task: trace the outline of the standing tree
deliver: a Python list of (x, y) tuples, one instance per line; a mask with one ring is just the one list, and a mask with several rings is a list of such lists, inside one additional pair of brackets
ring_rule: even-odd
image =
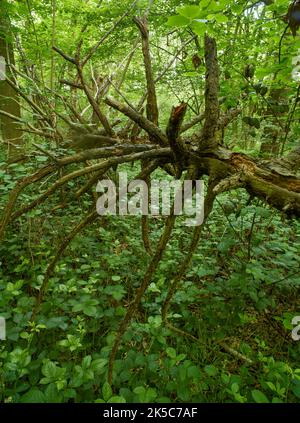
[(0, 17), (0, 56), (3, 57), (6, 64), (6, 79), (0, 81), (0, 125), (2, 138), (2, 142), (6, 144), (8, 157), (11, 159), (16, 159), (21, 152), (22, 144), (22, 131), (20, 128), (20, 124), (17, 120), (21, 118), (20, 99), (18, 94), (11, 84), (16, 82), (13, 73), (12, 68), (15, 64), (13, 36), (11, 29), (11, 23), (9, 15), (9, 5), (5, 0), (1, 0)]

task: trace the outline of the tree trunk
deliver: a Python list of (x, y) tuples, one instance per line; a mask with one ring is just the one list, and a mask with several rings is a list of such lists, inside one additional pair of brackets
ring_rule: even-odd
[[(9, 159), (15, 160), (22, 152), (22, 132), (19, 127), (19, 125), (16, 121), (5, 115), (0, 115), (1, 142), (7, 144), (7, 152)], [(9, 68), (9, 64), (14, 64), (14, 57), (12, 37), (9, 17), (5, 5), (1, 4), (0, 15), (0, 55), (4, 58), (6, 65), (6, 77), (15, 80)], [(0, 109), (8, 114), (21, 118), (21, 112), (19, 102), (19, 96), (9, 84), (5, 80), (0, 80)]]

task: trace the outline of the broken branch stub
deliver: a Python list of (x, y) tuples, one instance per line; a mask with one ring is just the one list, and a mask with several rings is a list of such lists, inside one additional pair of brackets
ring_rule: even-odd
[(179, 106), (173, 107), (171, 113), (169, 121), (167, 126), (166, 133), (171, 147), (175, 157), (176, 163), (181, 168), (181, 163), (184, 158), (186, 154), (186, 151), (182, 142), (181, 144), (179, 137), (181, 128), (187, 108), (187, 103), (181, 103)]

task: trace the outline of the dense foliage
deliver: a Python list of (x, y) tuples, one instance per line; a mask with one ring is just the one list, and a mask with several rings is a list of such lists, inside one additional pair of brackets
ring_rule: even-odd
[[(12, 220), (0, 245), (0, 315), (6, 318), (7, 339), (0, 342), (0, 402), (300, 402), (300, 343), (291, 338), (292, 319), (299, 314), (300, 221), (241, 188), (218, 194), (208, 219), (203, 226), (200, 241), (191, 262), (171, 301), (167, 325), (160, 314), (170, 286), (189, 250), (193, 229), (177, 219), (165, 252), (121, 340), (114, 362), (112, 381), (108, 376), (109, 359), (120, 325), (132, 303), (151, 260), (151, 255), (145, 252), (139, 217), (103, 216), (84, 227), (61, 252), (49, 277), (47, 289), (35, 316), (33, 311), (47, 271), (65, 239), (94, 207), (96, 182), (76, 199), (72, 193), (87, 184), (87, 175), (70, 181), (30, 209)], [(188, 104), (186, 122), (199, 115), (205, 110), (205, 33), (217, 40), (220, 75), (219, 101), (222, 114), (239, 109), (221, 135), (223, 146), (239, 154), (248, 154), (260, 163), (279, 160), (298, 145), (300, 113), (298, 107), (300, 84), (298, 69), (300, 37), (286, 18), (290, 2), (286, 0), (262, 1), (219, 0), (183, 1), (139, 1), (132, 7), (129, 1), (35, 0), (15, 2), (0, 0), (10, 25), (7, 39), (14, 47), (15, 73), (22, 108), (23, 160), (14, 162), (2, 143), (0, 173), (0, 207), (4, 210), (17, 183), (50, 163), (53, 158), (69, 154), (80, 140), (74, 137), (74, 125), (95, 123), (95, 111), (89, 105), (84, 90), (75, 88), (67, 82), (79, 83), (75, 67), (54, 51), (53, 46), (72, 58), (82, 37), (81, 55), (86, 58), (94, 44), (112, 28), (120, 17), (129, 11), (92, 56), (84, 69), (84, 79), (92, 92), (96, 81), (108, 81), (109, 94), (131, 104), (138, 104), (145, 90), (145, 73), (139, 32), (131, 17), (148, 15), (153, 74), (158, 77), (157, 92), (160, 128), (166, 128), (172, 106), (184, 102)], [(20, 193), (15, 212), (30, 204), (65, 174), (60, 170), (26, 188)], [(149, 237), (153, 248), (158, 245), (167, 217), (149, 217)], [(121, 132), (129, 119), (99, 99), (99, 103), (107, 116)], [(140, 162), (118, 166), (133, 178), (142, 170)], [(162, 165), (150, 177), (167, 178)], [(71, 114), (69, 103), (83, 120), (79, 122)], [(28, 106), (27, 97), (39, 107), (34, 111)], [(109, 170), (109, 178), (116, 179), (116, 170)], [(209, 193), (209, 177), (202, 176)], [(185, 132), (192, 138), (194, 126)], [(75, 173), (77, 164), (72, 163), (70, 167)], [(141, 131), (136, 137), (146, 138)]]

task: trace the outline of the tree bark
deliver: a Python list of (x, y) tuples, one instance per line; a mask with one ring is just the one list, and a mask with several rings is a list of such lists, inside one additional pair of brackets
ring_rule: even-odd
[[(7, 153), (9, 159), (15, 159), (22, 154), (22, 132), (17, 121), (5, 115), (0, 115), (0, 124), (2, 141), (7, 144)], [(0, 55), (4, 58), (6, 65), (5, 71), (8, 78), (14, 80), (14, 76), (12, 74), (9, 67), (10, 64), (14, 65), (14, 54), (11, 29), (9, 16), (5, 7), (5, 2), (1, 4), (0, 15)], [(18, 94), (5, 80), (0, 80), (0, 109), (9, 114), (21, 118), (21, 113)]]

